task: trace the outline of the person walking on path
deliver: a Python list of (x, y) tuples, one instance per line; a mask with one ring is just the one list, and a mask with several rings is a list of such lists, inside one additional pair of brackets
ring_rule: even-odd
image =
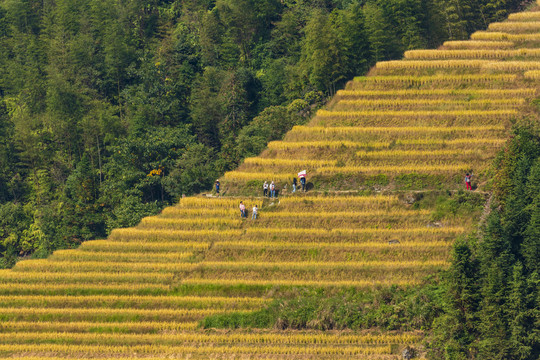
[(258, 209), (257, 205), (254, 205), (253, 209), (252, 210), (252, 218), (250, 219), (255, 220), (257, 219)]
[(467, 190), (471, 190), (472, 191), (471, 181), (472, 179), (472, 174), (471, 176), (468, 172), (465, 177), (465, 181), (466, 187)]
[(220, 183), (219, 179), (217, 179), (215, 184), (215, 188), (217, 196), (219, 196), (220, 192)]
[(241, 213), (241, 217), (243, 218), (247, 218), (246, 209), (246, 208), (242, 201), (241, 200), (239, 207)]
[(272, 181), (270, 185), (270, 189), (271, 197), (273, 198), (277, 197), (275, 195), (276, 193), (274, 181)]
[(301, 185), (302, 187), (302, 191), (305, 192), (306, 190), (306, 180), (305, 176), (304, 176), (300, 178)]
[(293, 178), (292, 187), (292, 193), (295, 193), (296, 192), (297, 182), (297, 178), (295, 178), (297, 177)]
[(269, 186), (266, 180), (263, 185), (263, 196), (266, 197), (268, 196), (268, 190)]

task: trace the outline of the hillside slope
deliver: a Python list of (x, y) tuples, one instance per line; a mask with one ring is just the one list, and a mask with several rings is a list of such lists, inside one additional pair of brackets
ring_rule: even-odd
[[(269, 303), (276, 288), (348, 288), (369, 289), (394, 285), (406, 287), (421, 284), (424, 278), (448, 266), (449, 247), (455, 238), (470, 231), (476, 220), (469, 217), (436, 217), (434, 206), (414, 207), (417, 197), (408, 190), (460, 189), (466, 171), (473, 171), (475, 185), (481, 189), (491, 161), (506, 139), (513, 119), (524, 116), (536, 116), (529, 102), (536, 96), (540, 75), (540, 8), (532, 12), (512, 15), (507, 22), (492, 24), (488, 31), (475, 33), (470, 41), (446, 43), (440, 50), (410, 50), (402, 61), (380, 62), (367, 77), (360, 77), (349, 83), (326, 110), (322, 110), (307, 126), (296, 127), (281, 141), (271, 143), (261, 156), (247, 159), (239, 169), (226, 174), (222, 184), (227, 196), (219, 198), (199, 197), (185, 198), (176, 206), (165, 209), (161, 215), (144, 219), (136, 228), (115, 230), (107, 240), (85, 242), (78, 250), (56, 251), (49, 259), (22, 261), (11, 270), (0, 271), (0, 355), (6, 357), (51, 358), (329, 358), (397, 359), (403, 346), (420, 344), (423, 335), (418, 332), (329, 332), (261, 330), (200, 330), (196, 324), (206, 316), (259, 309)], [(292, 194), (284, 186), (298, 171), (307, 169), (310, 183), (309, 192)], [(261, 192), (263, 180), (275, 180), (281, 193), (278, 201), (246, 196)], [(259, 220), (239, 219), (238, 201), (261, 207)], [(331, 190), (348, 190), (348, 195)]]

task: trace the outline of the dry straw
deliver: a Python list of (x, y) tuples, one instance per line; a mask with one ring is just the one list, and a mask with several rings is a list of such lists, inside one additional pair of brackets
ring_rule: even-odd
[[(414, 85), (412, 84), (418, 85), (438, 83), (449, 83), (453, 84), (464, 83), (471, 83), (475, 84), (482, 83), (505, 82), (512, 82), (516, 80), (518, 76), (511, 74), (497, 74), (482, 73), (478, 74), (466, 74), (462, 75), (456, 74), (443, 74), (428, 76), (412, 76), (408, 75), (396, 76), (379, 76), (357, 77), (353, 81), (362, 84), (362, 83), (391, 84), (400, 83)], [(403, 61), (397, 61), (397, 63), (401, 63)]]
[(443, 46), (447, 48), (458, 49), (501, 49), (513, 47), (515, 46), (515, 43), (508, 41), (478, 41), (469, 40), (465, 41), (448, 41), (444, 42)]
[(8, 344), (4, 345), (0, 345), (0, 352), (5, 353), (41, 353), (72, 354), (87, 354), (104, 356), (104, 354), (115, 355), (114, 358), (118, 359), (118, 355), (122, 355), (127, 356), (132, 359), (133, 354), (152, 354), (169, 355), (173, 356), (179, 354), (212, 354), (212, 358), (219, 354), (229, 354), (233, 355), (242, 354), (252, 355), (277, 354), (281, 356), (288, 355), (325, 355), (344, 356), (382, 354), (392, 354), (392, 349), (391, 345), (381, 346), (294, 346), (254, 346), (250, 345), (244, 346), (239, 345), (233, 346), (225, 346), (209, 345), (205, 346), (193, 345), (162, 346), (158, 345), (118, 346), (96, 345), (76, 345), (54, 344)]
[(534, 49), (522, 48), (524, 49), (508, 50), (500, 50), (474, 49), (466, 50), (468, 49), (454, 50), (412, 50), (405, 52), (405, 59), (460, 59), (464, 58), (469, 59), (499, 59), (517, 57), (540, 57), (540, 49)]
[[(198, 322), (169, 322), (161, 321), (121, 322), (102, 322), (80, 321), (67, 322), (53, 321), (42, 322), (28, 321), (4, 321), (2, 329), (4, 333), (22, 332), (24, 331), (28, 332), (32, 331), (37, 332), (53, 332), (64, 333), (66, 332), (83, 333), (91, 329), (101, 330), (105, 332), (114, 333), (129, 333), (133, 334), (178, 331), (195, 330), (198, 326)], [(42, 358), (36, 358), (34, 359), (45, 360)]]
[(463, 118), (468, 117), (474, 117), (505, 118), (517, 115), (518, 111), (514, 109), (501, 109), (497, 110), (452, 110), (448, 111), (442, 110), (402, 111), (337, 111), (319, 110), (316, 115), (324, 118), (329, 117), (352, 118), (367, 117), (389, 117), (393, 118), (408, 117), (459, 117)]
[(529, 41), (536, 42), (540, 41), (540, 33), (522, 34), (513, 34), (505, 32), (495, 32), (479, 31), (472, 34), (471, 37), (472, 40), (492, 40), (497, 41), (502, 40), (504, 41), (525, 42)]
[(382, 90), (339, 90), (337, 93), (338, 98), (347, 97), (393, 97), (391, 98), (401, 97), (430, 98), (436, 96), (442, 96), (446, 97), (451, 96), (465, 96), (476, 97), (497, 98), (520, 97), (534, 96), (536, 93), (536, 88), (521, 88), (517, 89), (404, 89)]
[(402, 69), (406, 70), (423, 69), (427, 69), (431, 68), (436, 69), (456, 69), (460, 68), (469, 69), (477, 69), (483, 67), (490, 60), (437, 60), (423, 61), (409, 60), (407, 61), (399, 60), (380, 62), (376, 64), (376, 68), (383, 70)]
[(540, 31), (540, 21), (528, 21), (526, 22), (507, 22), (491, 23), (488, 28), (490, 30), (496, 32), (524, 33), (529, 32), (536, 32)]
[(57, 334), (33, 332), (26, 332), (18, 334), (11, 334), (10, 343), (25, 342), (46, 343), (63, 341), (73, 344), (97, 345), (102, 344), (128, 345), (147, 344), (175, 345), (183, 343), (218, 344), (237, 344), (278, 345), (321, 345), (325, 344), (344, 345), (365, 345), (400, 344), (419, 342), (423, 338), (417, 334), (410, 333), (396, 334), (368, 334), (364, 333), (356, 334), (339, 334), (319, 332), (315, 333), (264, 333), (260, 332), (251, 334), (242, 332), (223, 334), (218, 333), (186, 332), (175, 334), (96, 334), (62, 333)]

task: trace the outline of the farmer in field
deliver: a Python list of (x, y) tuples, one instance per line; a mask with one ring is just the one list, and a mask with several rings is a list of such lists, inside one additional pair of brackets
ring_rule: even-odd
[(242, 201), (241, 200), (239, 207), (241, 213), (241, 217), (243, 218), (247, 218), (246, 209), (246, 208)]
[(216, 194), (219, 196), (220, 190), (220, 183), (219, 179), (217, 179), (215, 185)]
[(263, 196), (266, 197), (268, 196), (268, 190), (269, 186), (266, 180), (263, 185)]
[(252, 220), (253, 220), (257, 219), (258, 209), (257, 205), (254, 205), (253, 209), (252, 210)]
[(274, 198), (276, 197), (276, 191), (274, 181), (272, 181), (270, 185), (270, 189), (271, 197)]
[(465, 181), (466, 189), (468, 190), (472, 190), (471, 182), (472, 180), (472, 174), (471, 176), (468, 172), (465, 177)]
[(308, 171), (304, 170), (299, 173), (298, 174), (299, 179), (300, 177), (300, 182), (302, 187), (302, 191), (305, 192), (306, 190), (306, 180), (307, 172)]
[(292, 187), (292, 193), (295, 193), (296, 191), (297, 183), (297, 179), (295, 178), (293, 178)]

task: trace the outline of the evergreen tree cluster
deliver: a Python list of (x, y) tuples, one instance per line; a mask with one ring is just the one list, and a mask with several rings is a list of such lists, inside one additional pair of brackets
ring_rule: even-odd
[(444, 315), (435, 321), (434, 357), (452, 359), (495, 359), (534, 360), (540, 357), (540, 137), (533, 131), (527, 128), (517, 130), (509, 144), (497, 159), (494, 183), (494, 199), (480, 236), (455, 244), (453, 261), (448, 280), (448, 301)]
[(0, 0), (0, 183), (0, 249), (2, 266), (10, 266), (19, 255), (45, 255), (57, 248), (72, 247), (85, 240), (105, 236), (112, 228), (135, 225), (142, 216), (153, 214), (182, 195), (206, 190), (220, 173), (236, 166), (243, 157), (257, 154), (269, 140), (279, 139), (290, 127), (306, 120), (315, 108), (353, 76), (364, 73), (375, 61), (399, 58), (404, 50), (439, 45), (443, 40), (462, 38), (522, 5), (514, 0), (129, 0)]

